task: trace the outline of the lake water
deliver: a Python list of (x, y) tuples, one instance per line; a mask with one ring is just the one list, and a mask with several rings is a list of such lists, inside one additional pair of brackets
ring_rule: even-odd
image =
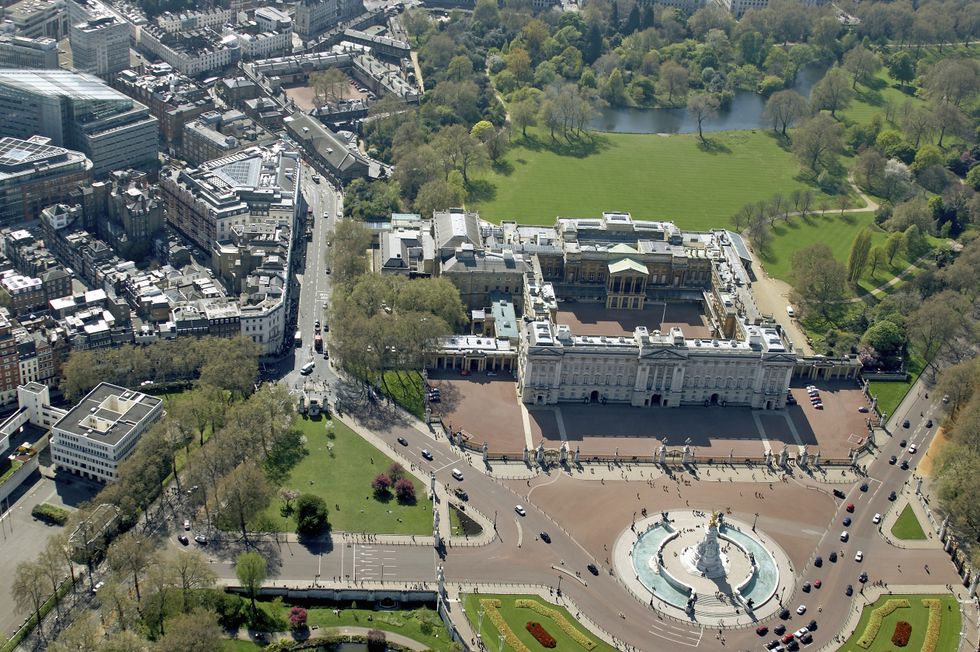
[[(608, 107), (600, 110), (590, 124), (591, 129), (606, 132), (637, 133), (697, 133), (697, 122), (683, 107), (670, 109), (658, 108), (648, 109)], [(758, 94), (746, 91), (738, 91), (734, 97), (730, 108), (704, 121), (702, 129), (706, 132), (755, 129), (770, 126), (761, 119), (766, 99)], [(802, 68), (798, 73), (792, 88), (808, 99), (813, 87), (825, 73), (826, 67), (813, 65)]]

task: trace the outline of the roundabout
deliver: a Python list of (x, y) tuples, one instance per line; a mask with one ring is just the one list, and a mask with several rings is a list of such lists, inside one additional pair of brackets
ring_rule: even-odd
[(619, 537), (615, 550), (616, 570), (636, 596), (666, 615), (704, 625), (747, 625), (770, 616), (780, 609), (780, 596), (793, 593), (795, 582), (788, 557), (772, 539), (748, 525), (719, 513), (686, 510), (667, 512), (638, 521)]

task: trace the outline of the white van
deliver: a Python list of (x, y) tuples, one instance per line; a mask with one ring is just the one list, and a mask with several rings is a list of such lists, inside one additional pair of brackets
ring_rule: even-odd
[(307, 375), (311, 374), (316, 364), (312, 361), (303, 365), (300, 371), (301, 375)]
[(464, 476), (463, 477), (463, 473), (459, 470), (454, 468), (451, 473), (453, 477), (454, 478), (458, 481), (462, 481)]
[(843, 542), (847, 542), (849, 538), (849, 534), (848, 531), (843, 531), (840, 536), (840, 540)]
[(790, 305), (787, 305), (786, 308), (787, 315), (792, 318), (795, 317), (795, 312), (794, 308)]

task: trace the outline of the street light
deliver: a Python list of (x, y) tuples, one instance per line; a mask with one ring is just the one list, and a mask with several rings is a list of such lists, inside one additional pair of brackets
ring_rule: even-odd
[(561, 594), (561, 584), (562, 576), (560, 575), (559, 574), (558, 578), (557, 595), (560, 596)]
[(485, 612), (481, 607), (478, 612), (478, 628), (477, 635), (480, 636), (482, 629), (482, 622)]
[(494, 520), (493, 527), (494, 525), (494, 530), (497, 531), (497, 520), (498, 512), (499, 511), (495, 510), (494, 516)]
[(757, 511), (754, 515), (754, 518), (752, 528), (753, 532), (756, 531), (756, 525), (759, 514)]

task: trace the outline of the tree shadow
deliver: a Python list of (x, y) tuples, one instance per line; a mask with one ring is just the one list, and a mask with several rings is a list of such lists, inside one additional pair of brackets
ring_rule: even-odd
[(772, 140), (776, 143), (779, 148), (786, 152), (790, 152), (792, 148), (792, 141), (789, 137), (777, 131), (768, 128), (764, 133)]
[(868, 82), (863, 85), (871, 89), (878, 90), (882, 90), (888, 86), (888, 82), (885, 80), (878, 77), (874, 77)]
[(541, 138), (531, 135), (521, 141), (522, 146), (532, 151), (547, 151), (560, 156), (567, 156), (577, 158), (584, 158), (602, 151), (610, 147), (610, 142), (607, 136), (594, 131), (583, 131), (580, 135), (576, 135), (571, 132), (566, 136), (557, 133), (553, 139), (549, 136)]
[(472, 179), (467, 187), (468, 193), (468, 199), (473, 202), (487, 202), (491, 201), (496, 197), (497, 189), (493, 183), (484, 179)]
[(864, 88), (864, 90), (857, 90), (855, 93), (855, 97), (859, 100), (867, 104), (878, 107), (882, 106), (884, 103), (884, 99), (880, 91), (874, 88)]
[(786, 234), (789, 227), (787, 223), (783, 223), (781, 224), (775, 224), (770, 228), (773, 234), (778, 237), (782, 236)]
[(728, 146), (719, 140), (711, 138), (707, 138), (703, 140), (698, 139), (697, 146), (700, 151), (710, 154), (729, 154), (733, 152)]
[(504, 159), (500, 159), (491, 165), (491, 167), (494, 172), (503, 176), (510, 176), (514, 171), (514, 166), (508, 161)]

